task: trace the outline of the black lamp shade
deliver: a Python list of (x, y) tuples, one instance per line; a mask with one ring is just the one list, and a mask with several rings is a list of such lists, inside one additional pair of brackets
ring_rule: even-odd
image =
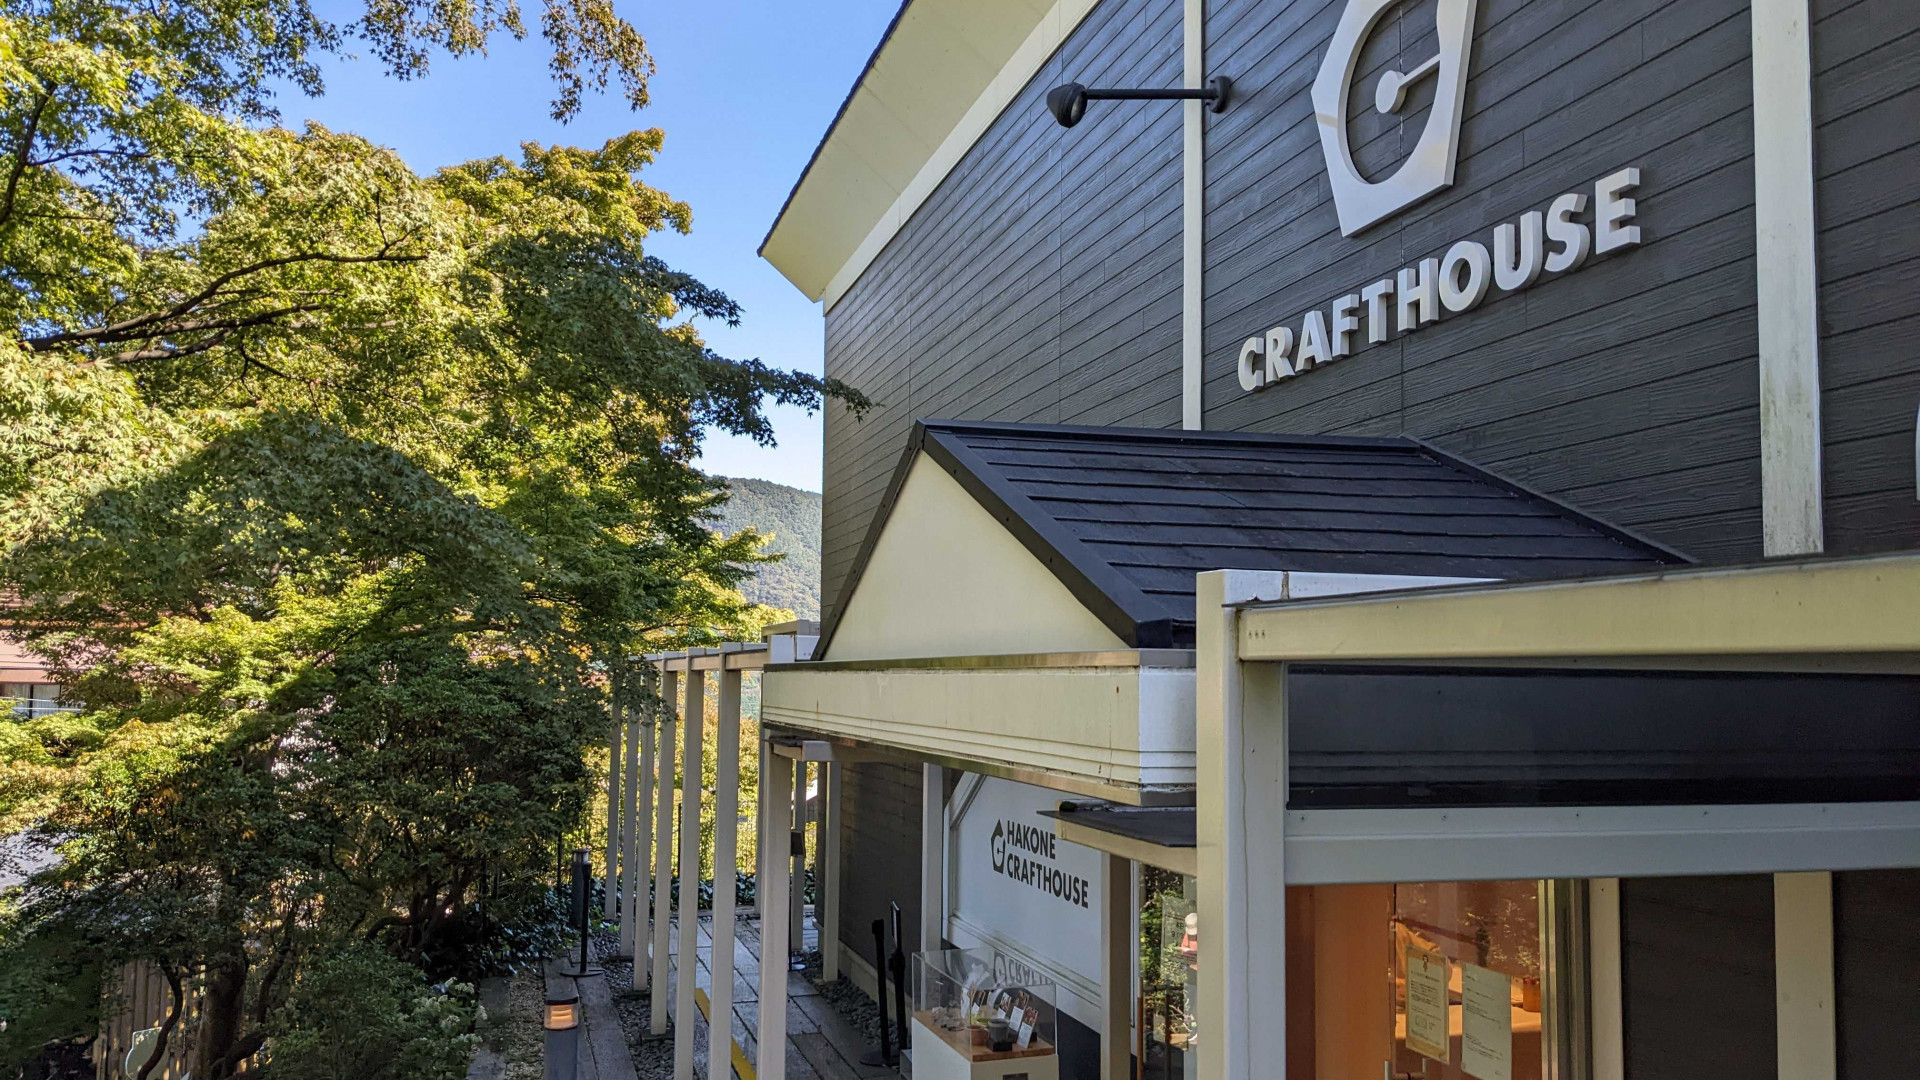
[(1051, 113), (1061, 126), (1071, 128), (1082, 119), (1086, 111), (1087, 95), (1085, 86), (1076, 82), (1070, 82), (1052, 89), (1047, 96), (1047, 104)]

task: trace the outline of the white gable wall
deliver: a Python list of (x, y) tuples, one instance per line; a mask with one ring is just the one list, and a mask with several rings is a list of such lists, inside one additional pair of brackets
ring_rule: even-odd
[(836, 661), (1123, 649), (1129, 647), (1076, 599), (1058, 579), (937, 463), (921, 453), (914, 462), (822, 659)]

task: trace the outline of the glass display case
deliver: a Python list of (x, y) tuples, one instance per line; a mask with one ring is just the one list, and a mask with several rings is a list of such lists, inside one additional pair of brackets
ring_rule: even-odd
[(913, 960), (912, 997), (914, 1064), (916, 1078), (1025, 1077), (1029, 1080), (1049, 1080), (1058, 1074), (1055, 1062), (1056, 986), (1050, 978), (1015, 959), (991, 950), (949, 949), (916, 953)]

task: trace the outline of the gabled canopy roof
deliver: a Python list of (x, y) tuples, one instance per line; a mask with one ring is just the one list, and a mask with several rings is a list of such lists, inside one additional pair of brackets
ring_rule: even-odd
[(919, 422), (834, 610), (828, 613), (817, 655), (824, 653), (861, 579), (913, 465), (922, 453), (948, 473), (1115, 635), (1134, 648), (1192, 647), (1195, 573), (1231, 569), (1439, 578), (1546, 579), (1627, 573), (1689, 563), (1689, 558), (1414, 440), (935, 421)]

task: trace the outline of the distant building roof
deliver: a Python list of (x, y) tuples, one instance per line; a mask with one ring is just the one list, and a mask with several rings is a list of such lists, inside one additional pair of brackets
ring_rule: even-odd
[(1195, 573), (1221, 569), (1493, 579), (1545, 579), (1639, 572), (1691, 562), (1690, 558), (1413, 439), (1283, 435), (942, 421), (918, 422), (853, 570), (823, 628), (822, 651), (864, 569), (915, 458), (924, 452), (953, 477), (1120, 638), (1136, 648), (1192, 647)]

